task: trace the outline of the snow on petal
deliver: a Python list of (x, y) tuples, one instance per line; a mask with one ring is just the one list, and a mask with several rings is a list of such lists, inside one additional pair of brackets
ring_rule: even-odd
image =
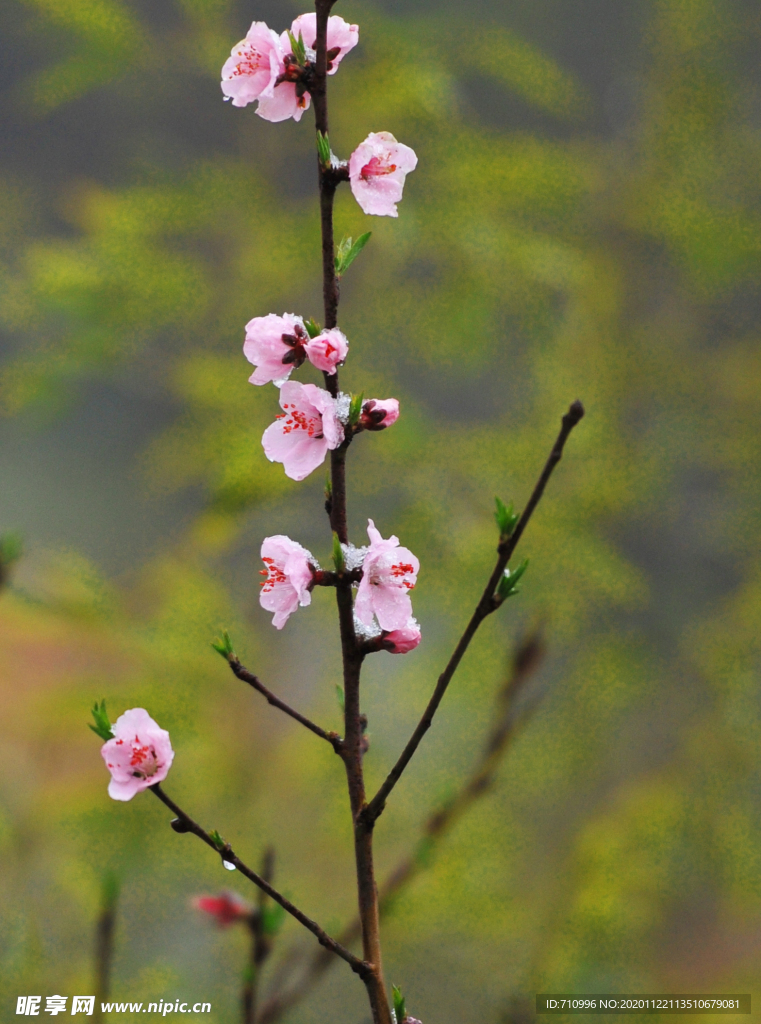
[(309, 587), (313, 576), (311, 566), (317, 567), (316, 561), (309, 551), (285, 535), (276, 535), (264, 539), (261, 548), (261, 558), (266, 568), (260, 572), (268, 578), (261, 584), (260, 604), (266, 610), (274, 613), (272, 623), (278, 629), (282, 629), (289, 617), (299, 606), (306, 607), (312, 602)]
[(402, 199), (405, 177), (417, 166), (417, 156), (411, 148), (398, 142), (389, 132), (370, 133), (352, 154), (349, 163), (349, 174), (352, 191), (358, 203), (366, 214), (373, 215), (398, 217), (396, 204)]
[[(327, 52), (338, 51), (329, 61), (329, 74), (335, 74), (341, 61), (346, 54), (357, 45), (359, 36), (359, 29), (357, 25), (351, 25), (339, 16), (330, 16), (327, 25)], [(312, 12), (301, 15), (292, 22), (291, 31), (296, 40), (301, 33), (305, 46), (312, 50), (316, 49), (316, 14)]]
[(253, 22), (245, 38), (232, 48), (231, 55), (222, 68), (222, 90), (227, 99), (231, 99), (234, 106), (243, 107), (256, 100), (273, 94), (275, 80), (282, 71), (283, 59), (281, 43), (276, 33), (263, 22)]
[(243, 350), (245, 357), (257, 368), (248, 380), (251, 384), (261, 385), (288, 377), (294, 368), (301, 364), (305, 357), (305, 343), (309, 340), (302, 318), (293, 314), (284, 313), (281, 317), (273, 313), (263, 317), (255, 317), (246, 324), (246, 334)]
[(108, 789), (109, 794), (114, 800), (129, 801), (139, 792), (165, 779), (171, 766), (174, 756), (168, 732), (160, 728), (143, 708), (135, 708), (124, 712), (117, 720), (113, 727), (113, 737), (105, 742), (101, 749), (101, 754), (112, 776)]
[(400, 545), (397, 537), (383, 538), (372, 520), (368, 520), (368, 535), (371, 542), (363, 564), (363, 574), (359, 586), (355, 603), (355, 614), (360, 621), (369, 627), (375, 614), (382, 629), (391, 631), (405, 628), (412, 617), (412, 609), (409, 591), (415, 587), (420, 562), (412, 552)]
[(319, 335), (305, 344), (304, 349), (309, 360), (316, 368), (331, 375), (336, 373), (337, 366), (345, 361), (349, 349), (348, 341), (343, 333), (337, 327), (329, 330), (325, 330)]
[(328, 392), (310, 384), (305, 385), (294, 381), (286, 381), (280, 390), (280, 404), (285, 413), (265, 430), (262, 440), (263, 447), (268, 460), (283, 463), (286, 475), (297, 481), (303, 480), (324, 461), (328, 450), (336, 449), (344, 441), (344, 429), (337, 416), (336, 401)]

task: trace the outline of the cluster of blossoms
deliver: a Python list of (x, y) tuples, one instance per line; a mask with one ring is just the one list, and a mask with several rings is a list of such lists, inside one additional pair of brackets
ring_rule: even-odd
[[(263, 22), (254, 22), (243, 40), (236, 44), (222, 69), (222, 91), (234, 106), (241, 108), (257, 100), (256, 114), (269, 121), (277, 122), (292, 118), (298, 122), (311, 103), (310, 89), (315, 73), (316, 14), (308, 13), (295, 18), (290, 29), (278, 35)], [(411, 148), (398, 142), (390, 132), (373, 132), (354, 150), (347, 165), (335, 160), (335, 167), (346, 171), (355, 198), (365, 214), (398, 217), (396, 205), (401, 199), (406, 175), (417, 167), (417, 156)], [(344, 56), (358, 44), (360, 30), (336, 15), (328, 18), (327, 37), (328, 74), (335, 74)]]

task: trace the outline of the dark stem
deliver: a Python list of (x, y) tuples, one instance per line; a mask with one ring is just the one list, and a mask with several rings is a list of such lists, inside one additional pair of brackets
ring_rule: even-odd
[[(260, 973), (262, 966), (271, 952), (272, 940), (267, 931), (265, 917), (268, 897), (264, 890), (258, 888), (256, 909), (252, 913), (248, 921), (251, 940), (249, 958), (242, 994), (242, 1008), (243, 1024), (255, 1024)], [(270, 884), (274, 873), (274, 849), (268, 848), (264, 854), (260, 871), (261, 877)]]
[(110, 983), (113, 955), (114, 935), (119, 887), (116, 876), (110, 874), (104, 878), (100, 911), (96, 927), (95, 942), (95, 1001), (94, 1016), (96, 1023), (104, 1020), (101, 1004), (108, 1001), (110, 992)]
[(258, 692), (263, 695), (270, 705), (276, 707), (303, 725), (316, 735), (330, 743), (336, 752), (340, 754), (341, 740), (337, 733), (326, 731), (298, 712), (276, 696), (266, 687), (262, 684), (258, 677), (245, 668), (233, 653), (228, 658), (228, 662), (232, 671), (238, 679), (247, 683)]
[[(535, 629), (519, 643), (512, 660), (511, 670), (497, 695), (494, 721), (473, 771), (460, 790), (444, 807), (430, 814), (414, 854), (401, 861), (388, 877), (380, 891), (379, 906), (381, 915), (385, 913), (399, 894), (431, 860), (425, 856), (463, 813), (489, 792), (498, 768), (518, 730), (526, 724), (535, 704), (516, 713), (516, 699), (531, 677), (536, 673), (544, 658), (545, 647), (541, 629)], [(281, 978), (281, 989), (268, 998), (261, 1011), (258, 1024), (272, 1024), (306, 995), (336, 961), (322, 949), (310, 957), (307, 967), (297, 982), (287, 989), (282, 989), (285, 978)], [(358, 917), (339, 935), (339, 941), (346, 946), (352, 945), (361, 935), (360, 921)]]
[(227, 843), (220, 849), (210, 835), (177, 805), (162, 789), (159, 782), (148, 788), (178, 817), (171, 825), (178, 832), (189, 832), (195, 835), (216, 852), (225, 863), (232, 864), (237, 870), (261, 889), (314, 935), (322, 946), (346, 961), (350, 966), (364, 981), (371, 973), (371, 965), (365, 963), (329, 935), (317, 924), (280, 893), (263, 877), (255, 872), (242, 862)]
[(563, 417), (561, 429), (529, 500), (512, 534), (499, 543), (497, 562), (475, 610), (444, 671), (439, 678), (433, 693), (422, 717), (401, 755), (376, 794), (361, 814), (371, 829), (384, 809), (386, 801), (429, 728), (451, 680), (481, 622), (502, 603), (495, 599), (495, 591), (507, 565), (531, 517), (541, 498), (547, 483), (555, 467), (561, 459), (565, 444), (571, 432), (584, 416), (583, 404), (577, 400)]

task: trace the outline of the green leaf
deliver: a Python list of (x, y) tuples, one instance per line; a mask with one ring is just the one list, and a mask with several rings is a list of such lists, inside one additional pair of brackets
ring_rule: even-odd
[(293, 56), (296, 58), (298, 64), (303, 67), (306, 61), (306, 56), (302, 33), (300, 31), (298, 41), (289, 29), (288, 32), (288, 36), (291, 44)]
[(354, 261), (370, 239), (372, 232), (367, 232), (360, 236), (353, 242), (351, 237), (344, 238), (338, 246), (335, 262), (336, 276), (341, 277)]
[(265, 907), (262, 913), (262, 925), (264, 933), (271, 936), (276, 935), (284, 922), (286, 917), (286, 913), (283, 907), (276, 903)]
[(8, 567), (18, 560), (21, 556), (23, 551), (23, 544), (21, 534), (15, 532), (11, 532), (0, 536), (0, 565), (4, 567)]
[(394, 985), (392, 988), (392, 993), (393, 1009), (397, 1024), (403, 1024), (406, 1016), (406, 1010), (405, 999), (402, 994), (400, 988)]
[(500, 533), (500, 539), (504, 540), (512, 534), (520, 518), (520, 514), (515, 513), (513, 503), (506, 505), (498, 496), (495, 499), (496, 506), (495, 517)]
[(339, 684), (336, 684), (336, 694), (339, 706), (342, 713), (346, 712), (345, 711), (345, 695), (343, 687)]
[(334, 531), (333, 536), (333, 561), (337, 572), (344, 573), (345, 565), (344, 555), (338, 535)]
[(320, 326), (312, 317), (304, 321), (304, 325), (311, 340), (312, 339), (318, 336), (322, 330)]
[(325, 495), (326, 501), (330, 501), (332, 498), (332, 483), (330, 473), (329, 471), (326, 475), (325, 490)]
[(364, 391), (358, 395), (352, 395), (350, 404), (349, 421), (349, 426), (355, 426), (360, 419), (364, 397)]
[(105, 741), (112, 739), (114, 734), (110, 721), (106, 712), (105, 698), (100, 704), (96, 701), (92, 710), (92, 714), (95, 721), (95, 725), (88, 723), (89, 728)]
[(224, 839), (216, 829), (209, 831), (209, 836), (216, 848), (220, 851), (225, 847), (226, 843)]
[(326, 133), (323, 135), (319, 129), (316, 134), (318, 155), (321, 163), (324, 167), (330, 167), (332, 156), (328, 134)]
[(232, 644), (230, 636), (227, 630), (224, 630), (222, 634), (222, 639), (216, 638), (210, 643), (214, 650), (218, 652), (225, 660), (229, 660), (229, 657), (234, 654), (234, 650)]
[(520, 592), (517, 586), (518, 582), (525, 572), (529, 563), (529, 559), (525, 559), (517, 569), (511, 572), (509, 568), (505, 569), (504, 573), (497, 588), (497, 596), (501, 602)]

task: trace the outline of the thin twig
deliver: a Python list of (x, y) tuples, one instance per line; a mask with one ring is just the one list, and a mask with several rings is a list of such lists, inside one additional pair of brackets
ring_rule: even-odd
[[(250, 955), (242, 993), (242, 1006), (243, 1024), (255, 1024), (260, 975), (262, 966), (271, 953), (272, 939), (267, 930), (266, 913), (268, 896), (261, 887), (257, 892), (257, 905), (250, 915), (247, 922), (251, 938)], [(264, 852), (260, 874), (264, 880), (271, 884), (274, 872), (274, 850), (270, 847)]]
[(103, 881), (100, 911), (96, 927), (95, 948), (95, 1024), (104, 1020), (102, 1005), (109, 999), (117, 905), (120, 886), (116, 874), (108, 873)]
[(313, 934), (322, 946), (347, 962), (354, 972), (364, 980), (372, 973), (372, 966), (359, 959), (341, 944), (326, 933), (316, 922), (311, 919), (279, 892), (264, 878), (248, 867), (234, 852), (229, 844), (219, 847), (210, 834), (199, 825), (176, 804), (163, 790), (160, 783), (155, 783), (150, 789), (179, 819), (171, 823), (174, 830), (181, 833), (188, 832), (193, 833), (220, 856), (224, 863), (231, 864), (269, 896)]
[(555, 467), (562, 457), (563, 449), (571, 432), (584, 416), (584, 406), (577, 399), (563, 417), (561, 429), (527, 505), (511, 535), (499, 544), (497, 562), (475, 610), (444, 671), (439, 678), (433, 694), (421, 719), (401, 755), (374, 797), (363, 811), (362, 817), (371, 829), (384, 809), (386, 801), (431, 725), (434, 716), (454, 674), (481, 622), (501, 604), (495, 597), (495, 591), (507, 565), (531, 517), (541, 498), (547, 483)]
[[(490, 790), (500, 763), (520, 728), (525, 726), (535, 705), (516, 713), (516, 699), (528, 681), (537, 671), (546, 655), (541, 626), (531, 631), (518, 645), (512, 660), (512, 668), (496, 697), (497, 709), (496, 717), (473, 771), (460, 790), (444, 807), (433, 812), (424, 824), (421, 837), (413, 854), (401, 861), (388, 877), (380, 890), (379, 903), (381, 913), (385, 913), (402, 890), (429, 863), (431, 844), (441, 839), (458, 818)], [(274, 992), (264, 1004), (257, 1019), (257, 1024), (273, 1024), (289, 1009), (298, 1003), (318, 982), (335, 961), (333, 957), (320, 950), (310, 957), (309, 963), (298, 981), (288, 989)], [(361, 932), (359, 919), (355, 918), (340, 934), (338, 940), (347, 947), (357, 941)], [(281, 984), (285, 979), (281, 973)]]
[(304, 726), (316, 735), (332, 745), (337, 754), (341, 752), (342, 740), (336, 732), (328, 732), (294, 709), (275, 695), (252, 673), (242, 665), (236, 655), (230, 654), (227, 659), (231, 669), (237, 678), (247, 683), (264, 697), (270, 705), (276, 707)]

